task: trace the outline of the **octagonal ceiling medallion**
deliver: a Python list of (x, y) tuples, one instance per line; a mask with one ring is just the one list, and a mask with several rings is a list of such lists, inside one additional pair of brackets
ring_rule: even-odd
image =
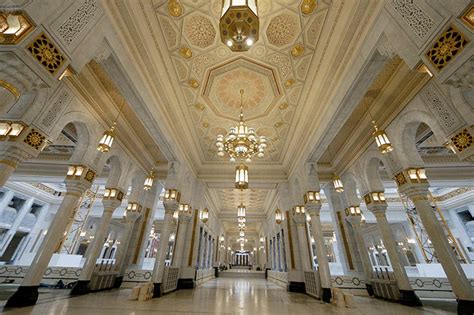
[(202, 95), (216, 116), (238, 121), (240, 109), (240, 97), (239, 92), (242, 88), (245, 92), (243, 102), (244, 116), (246, 121), (258, 118), (267, 114), (273, 109), (280, 99), (281, 95), (281, 90), (275, 73), (272, 68), (248, 59), (242, 58), (238, 58), (210, 69), (207, 74)]

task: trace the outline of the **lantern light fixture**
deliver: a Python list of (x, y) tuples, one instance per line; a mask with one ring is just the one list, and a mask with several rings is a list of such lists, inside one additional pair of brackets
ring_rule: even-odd
[(283, 216), (283, 214), (280, 209), (276, 209), (275, 214), (275, 221), (277, 225), (281, 224), (284, 219)]
[(155, 177), (154, 173), (153, 168), (151, 169), (146, 179), (145, 180), (144, 185), (143, 187), (145, 191), (149, 191), (152, 188), (154, 179)]
[(111, 148), (114, 141), (115, 135), (115, 129), (122, 110), (126, 100), (122, 100), (122, 103), (120, 107), (116, 117), (113, 122), (111, 128), (107, 130), (104, 132), (102, 137), (99, 141), (98, 145), (97, 150), (103, 153), (105, 153), (109, 152)]
[(427, 182), (426, 170), (423, 168), (411, 168), (407, 170), (407, 172), (409, 177), (412, 182)]
[(254, 43), (258, 41), (259, 35), (259, 21), (257, 5), (257, 0), (223, 0), (222, 5), (221, 16), (219, 24), (220, 35), (222, 43), (226, 44), (231, 50), (239, 52), (248, 50)]
[(378, 128), (374, 120), (373, 119), (372, 123), (374, 127), (374, 131), (372, 135), (374, 136), (376, 144), (379, 150), (382, 154), (388, 153), (393, 151), (393, 146), (392, 146), (387, 134), (384, 129), (378, 129)]
[(248, 172), (248, 167), (242, 163), (236, 167), (235, 172), (235, 188), (242, 190), (248, 188), (249, 181)]
[(209, 216), (209, 210), (206, 208), (204, 208), (201, 212), (201, 220), (203, 223), (207, 223)]
[(351, 206), (345, 209), (346, 215), (349, 216), (361, 216), (362, 213), (361, 212), (360, 206), (356, 205), (358, 206)]
[(179, 217), (179, 211), (177, 210), (173, 212), (173, 219), (176, 221), (178, 221)]
[(334, 174), (333, 181), (334, 188), (338, 193), (342, 193), (344, 190), (343, 184), (340, 178), (337, 174)]
[(245, 217), (246, 213), (246, 207), (241, 203), (238, 207), (238, 217)]
[(141, 212), (141, 210), (142, 206), (136, 202), (129, 202), (126, 209), (127, 212)]

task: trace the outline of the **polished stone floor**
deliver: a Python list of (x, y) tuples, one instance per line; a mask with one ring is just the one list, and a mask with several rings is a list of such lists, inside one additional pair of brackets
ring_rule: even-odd
[[(55, 294), (46, 291), (40, 295), (39, 303), (33, 307), (9, 310), (4, 313), (9, 314), (73, 314), (82, 315), (111, 314), (115, 315), (124, 314), (136, 315), (145, 314), (244, 314), (254, 315), (277, 314), (349, 314), (353, 315), (364, 314), (390, 315), (395, 314), (448, 314), (452, 313), (437, 307), (426, 306), (422, 308), (411, 308), (370, 298), (356, 297), (357, 309), (340, 309), (331, 305), (323, 304), (316, 300), (303, 294), (289, 293), (282, 288), (268, 281), (261, 279), (233, 279), (219, 278), (207, 282), (194, 290), (181, 290), (147, 302), (132, 301), (128, 300), (129, 289), (118, 290), (91, 294), (84, 296), (69, 298), (66, 290), (56, 290)], [(448, 302), (448, 306), (454, 306)]]

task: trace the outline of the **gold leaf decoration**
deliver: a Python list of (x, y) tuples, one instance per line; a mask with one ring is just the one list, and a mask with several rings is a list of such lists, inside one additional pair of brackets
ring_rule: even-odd
[(464, 49), (468, 42), (464, 35), (456, 29), (451, 25), (448, 29), (444, 31), (434, 44), (428, 51), (426, 54), (431, 63), (435, 66), (437, 70), (441, 70), (443, 68), (457, 55)]
[(27, 48), (36, 60), (39, 61), (48, 72), (53, 75), (60, 69), (65, 60), (64, 56), (63, 56), (59, 50), (47, 36), (43, 33), (41, 33)]

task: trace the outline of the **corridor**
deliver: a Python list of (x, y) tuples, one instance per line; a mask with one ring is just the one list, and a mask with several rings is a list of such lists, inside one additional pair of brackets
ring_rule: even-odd
[[(129, 289), (123, 289), (97, 293), (76, 297), (68, 297), (60, 291), (49, 294), (44, 293), (39, 296), (48, 296), (43, 299), (40, 297), (38, 303), (33, 307), (9, 310), (5, 314), (54, 314), (89, 315), (128, 314), (132, 315), (149, 314), (246, 314), (250, 315), (283, 314), (382, 314), (386, 315), (397, 314), (451, 314), (451, 312), (445, 311), (438, 305), (434, 308), (427, 306), (420, 308), (405, 307), (399, 304), (361, 297), (356, 297), (357, 309), (340, 309), (328, 304), (324, 304), (313, 298), (302, 294), (289, 292), (269, 281), (261, 279), (239, 279), (217, 278), (203, 284), (194, 290), (180, 290), (150, 301), (142, 302), (128, 300)], [(455, 311), (455, 302), (442, 305)]]

